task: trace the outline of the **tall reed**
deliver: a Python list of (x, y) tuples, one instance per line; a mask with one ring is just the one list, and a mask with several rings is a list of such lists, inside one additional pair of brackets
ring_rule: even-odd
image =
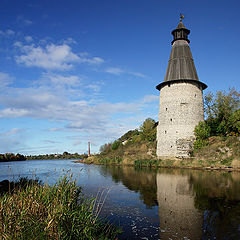
[(69, 176), (65, 176), (53, 186), (39, 184), (37, 181), (22, 181), (22, 184), (16, 183), (14, 190), (3, 194), (0, 198), (0, 239), (70, 239), (115, 239), (118, 233), (118, 229), (98, 217), (98, 213), (95, 213), (96, 203), (94, 199), (90, 200), (85, 198), (82, 193), (81, 188), (76, 186), (76, 182)]

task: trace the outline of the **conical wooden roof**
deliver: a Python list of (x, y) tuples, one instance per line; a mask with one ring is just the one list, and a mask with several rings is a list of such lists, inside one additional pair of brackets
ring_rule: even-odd
[(207, 85), (199, 81), (199, 80), (193, 59), (189, 45), (189, 42), (188, 35), (190, 32), (190, 30), (186, 29), (182, 22), (180, 21), (176, 29), (172, 31), (173, 38), (174, 38), (172, 42), (172, 48), (168, 64), (167, 70), (165, 75), (164, 82), (160, 84), (156, 87), (159, 91), (166, 83), (169, 83), (179, 81), (193, 81), (191, 82), (198, 81), (201, 85), (202, 83), (202, 87), (204, 90), (207, 86)]
[(172, 48), (168, 64), (167, 71), (165, 76), (164, 81), (178, 80), (180, 79), (199, 80), (195, 66), (191, 52), (188, 42), (185, 40), (179, 40), (174, 42)]

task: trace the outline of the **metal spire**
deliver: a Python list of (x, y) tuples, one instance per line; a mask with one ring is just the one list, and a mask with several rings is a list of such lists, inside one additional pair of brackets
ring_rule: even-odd
[(181, 23), (184, 18), (184, 15), (180, 13), (180, 21)]

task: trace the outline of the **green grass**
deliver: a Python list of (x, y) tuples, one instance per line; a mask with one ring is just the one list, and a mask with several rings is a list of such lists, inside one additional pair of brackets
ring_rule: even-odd
[(229, 166), (231, 166), (232, 160), (233, 160), (233, 156), (229, 156), (231, 157), (226, 158), (222, 160), (221, 159), (221, 164)]
[(24, 184), (17, 183), (13, 191), (4, 193), (0, 197), (0, 230), (2, 239), (70, 239), (115, 239), (119, 231), (114, 226), (99, 218), (99, 205), (96, 201), (96, 199), (85, 199), (81, 191), (81, 188), (77, 187), (75, 181), (74, 182), (70, 176), (64, 176), (55, 186), (41, 185), (36, 181), (24, 181)]
[(134, 166), (137, 167), (158, 167), (159, 165), (160, 160), (152, 159), (153, 160), (143, 159), (139, 159), (134, 161)]
[(98, 163), (107, 165), (110, 164), (121, 164), (122, 160), (122, 158), (117, 156), (112, 158), (106, 157), (102, 157), (98, 159)]

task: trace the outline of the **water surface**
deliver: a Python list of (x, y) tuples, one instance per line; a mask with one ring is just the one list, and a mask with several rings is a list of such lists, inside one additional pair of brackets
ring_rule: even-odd
[(82, 186), (85, 194), (89, 196), (98, 196), (99, 200), (104, 201), (104, 204), (101, 210), (101, 216), (107, 217), (110, 221), (123, 227), (124, 232), (118, 239), (214, 239), (240, 239), (240, 174), (223, 172), (169, 169), (136, 169), (132, 167), (127, 167), (86, 165), (79, 163), (73, 163), (72, 160), (36, 160), (32, 161), (0, 163), (0, 181), (4, 179), (14, 180), (20, 177), (37, 177), (41, 180), (50, 184), (54, 184), (58, 178), (69, 170), (77, 180), (77, 184)]

